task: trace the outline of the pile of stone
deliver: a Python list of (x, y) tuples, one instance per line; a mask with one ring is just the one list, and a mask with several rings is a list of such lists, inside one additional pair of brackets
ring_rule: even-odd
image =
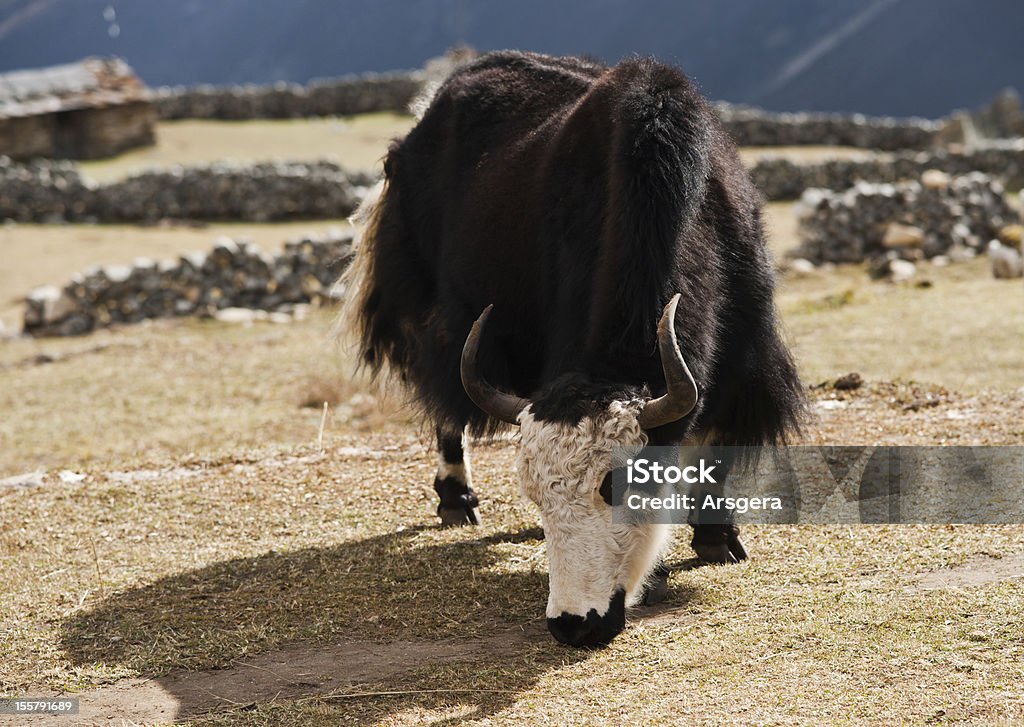
[(985, 250), (988, 243), (1006, 226), (1019, 222), (1019, 214), (1008, 204), (1002, 183), (987, 175), (977, 172), (954, 178), (940, 170), (929, 170), (917, 181), (890, 183), (859, 182), (849, 189), (839, 192), (823, 189), (809, 189), (804, 192), (797, 207), (801, 243), (794, 256), (816, 263), (845, 263), (876, 259), (912, 261), (944, 255), (952, 257), (969, 257)]
[(59, 160), (36, 160), (26, 163), (17, 163), (4, 156), (0, 156), (0, 220), (7, 219), (30, 222), (60, 222), (70, 213), (74, 212), (68, 208), (84, 204), (88, 190), (74, 162)]
[(985, 138), (1001, 138), (1024, 137), (1024, 111), (1019, 94), (1012, 88), (1008, 88), (999, 93), (991, 104), (969, 115), (969, 122), (975, 133)]
[(405, 112), (423, 84), (424, 75), (421, 70), (345, 77), (315, 81), (305, 86), (288, 83), (282, 83), (266, 86), (211, 86), (163, 88), (157, 90), (154, 101), (160, 117), (166, 119), (201, 118), (228, 119), (285, 118), (340, 116), (382, 111)]
[(884, 117), (870, 117), (859, 114), (848, 115), (815, 113), (774, 113), (755, 108), (718, 103), (716, 109), (726, 128), (739, 145), (750, 146), (833, 145), (890, 151), (904, 149), (927, 149), (934, 145), (937, 135), (944, 128), (945, 122), (916, 118), (900, 119)]
[(136, 260), (131, 266), (94, 267), (74, 276), (61, 290), (52, 285), (35, 289), (27, 296), (24, 318), (24, 333), (36, 336), (61, 336), (81, 334), (116, 323), (130, 323), (152, 318), (192, 315), (211, 316), (230, 308), (286, 312), (298, 305), (332, 300), (332, 286), (352, 257), (352, 237), (332, 230), (322, 237), (310, 236), (286, 243), (282, 252), (276, 255), (265, 254), (248, 241), (221, 238), (210, 252), (185, 255), (175, 261)]
[(0, 156), (0, 218), (23, 222), (153, 222), (164, 219), (269, 221), (291, 219), (318, 219), (349, 216), (374, 180), (365, 173), (348, 171), (331, 162), (279, 162), (238, 165), (225, 163), (144, 171), (122, 180), (100, 185), (89, 185), (82, 178), (74, 165), (64, 161), (40, 161), (22, 166)]
[(939, 169), (955, 177), (977, 171), (992, 175), (1011, 187), (1024, 186), (1024, 138), (990, 142), (971, 148), (940, 149), (922, 152), (906, 152), (853, 159), (832, 159), (816, 163), (802, 164), (783, 158), (762, 158), (750, 169), (755, 182), (767, 200), (796, 200), (807, 188), (820, 188), (836, 190), (847, 189), (859, 181), (890, 182), (918, 178), (927, 169)]

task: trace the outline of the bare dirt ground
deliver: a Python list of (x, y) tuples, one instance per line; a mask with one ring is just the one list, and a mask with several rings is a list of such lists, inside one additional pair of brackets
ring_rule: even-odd
[[(81, 695), (79, 718), (0, 720), (0, 725), (182, 723), (202, 725), (419, 724), (764, 724), (1019, 723), (1024, 721), (1024, 526), (748, 526), (743, 533), (752, 559), (734, 567), (697, 567), (681, 529), (665, 604), (631, 612), (627, 631), (605, 650), (576, 652), (555, 644), (543, 624), (547, 568), (537, 512), (516, 491), (513, 438), (475, 444), (472, 465), (485, 523), (475, 529), (441, 530), (435, 524), (432, 437), (352, 370), (351, 361), (330, 341), (331, 311), (314, 311), (307, 319), (285, 325), (173, 320), (112, 329), (76, 339), (0, 342), (0, 695)], [(926, 267), (907, 285), (872, 283), (860, 267), (780, 280), (780, 314), (813, 403), (805, 442), (839, 444), (1024, 444), (1024, 287), (990, 278), (983, 261), (943, 268)], [(6, 301), (22, 295), (32, 281), (59, 283), (83, 265), (207, 248), (222, 230), (18, 227), (0, 232), (7, 251), (0, 286)], [(766, 214), (777, 254), (794, 244), (791, 205), (770, 205)], [(267, 249), (296, 228), (266, 225), (250, 232)], [(855, 370), (866, 382), (850, 392), (829, 383)], [(209, 137), (199, 158), (228, 142)], [(274, 142), (293, 155), (285, 132)]]

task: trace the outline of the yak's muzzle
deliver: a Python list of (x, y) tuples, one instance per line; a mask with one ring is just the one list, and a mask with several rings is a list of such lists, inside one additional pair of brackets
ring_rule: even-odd
[(620, 588), (615, 591), (610, 600), (608, 608), (604, 615), (600, 615), (592, 608), (585, 618), (579, 615), (564, 613), (557, 617), (547, 619), (548, 628), (555, 639), (561, 643), (576, 647), (592, 648), (607, 645), (616, 636), (623, 631), (625, 624), (625, 591)]

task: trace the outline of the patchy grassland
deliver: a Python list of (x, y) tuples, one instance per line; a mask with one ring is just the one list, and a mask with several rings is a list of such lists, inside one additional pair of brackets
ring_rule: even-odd
[(744, 163), (751, 166), (761, 159), (784, 157), (796, 163), (814, 163), (832, 159), (861, 159), (881, 155), (885, 157), (886, 153), (855, 147), (820, 146), (809, 145), (805, 146), (784, 146), (744, 147), (740, 148), (740, 155)]
[(414, 123), (411, 116), (391, 113), (378, 113), (340, 118), (229, 121), (207, 120), (164, 121), (157, 124), (157, 142), (155, 146), (129, 152), (112, 159), (82, 162), (81, 167), (86, 176), (96, 181), (110, 181), (149, 167), (180, 164), (189, 165), (220, 161), (249, 162), (273, 160), (301, 160), (326, 158), (353, 169), (377, 169), (392, 138), (404, 136)]
[[(361, 379), (330, 339), (331, 311), (314, 311), (307, 319), (286, 325), (168, 320), (98, 332), (84, 338), (0, 341), (0, 477), (42, 469), (46, 485), (0, 489), (0, 694), (82, 693), (84, 714), (97, 723), (189, 721), (200, 725), (418, 724), (765, 724), (1018, 723), (1024, 720), (1024, 526), (832, 527), (749, 527), (744, 532), (752, 560), (733, 567), (695, 567), (685, 542), (676, 544), (667, 603), (632, 613), (628, 630), (606, 650), (577, 652), (555, 644), (543, 627), (546, 580), (543, 541), (536, 512), (514, 490), (514, 440), (478, 444), (472, 462), (485, 520), (480, 528), (441, 531), (435, 527), (432, 437)], [(921, 266), (932, 287), (871, 283), (859, 267), (780, 281), (781, 318), (807, 384), (859, 370), (868, 383), (855, 392), (814, 389), (815, 401), (841, 398), (842, 408), (817, 408), (807, 442), (1024, 444), (1024, 291), (1018, 282), (992, 281), (983, 260), (942, 269)], [(5, 305), (37, 282), (59, 283), (84, 265), (209, 248), (215, 234), (248, 234), (267, 250), (310, 224), (160, 229), (19, 226), (0, 232), (6, 256), (0, 284)], [(781, 254), (795, 239), (790, 204), (768, 205), (773, 251)], [(954, 565), (986, 577), (957, 581)], [(60, 480), (64, 468), (86, 476), (79, 482)], [(322, 400), (331, 409), (319, 443)], [(302, 122), (282, 122), (282, 130), (309, 130)], [(202, 154), (219, 154), (211, 135)]]
[(1024, 386), (1024, 288), (1019, 281), (994, 280), (989, 270), (989, 261), (984, 258), (943, 268), (920, 263), (918, 276), (906, 284), (872, 283), (862, 266), (844, 266), (835, 271), (802, 278), (788, 278), (782, 283), (778, 300), (785, 329), (805, 379), (813, 383), (845, 371), (857, 371), (871, 380), (911, 379), (939, 384), (961, 393), (986, 389), (1013, 390)]
[[(1024, 552), (1024, 527), (757, 527), (746, 530), (752, 561), (741, 566), (694, 568), (684, 541), (672, 553), (678, 566), (665, 606), (634, 612), (629, 630), (604, 652), (569, 651), (555, 644), (544, 631), (545, 565), (537, 513), (514, 492), (514, 441), (478, 445), (473, 466), (486, 520), (482, 528), (441, 531), (434, 526), (432, 442), (412, 423), (377, 402), (363, 381), (348, 379), (349, 362), (327, 344), (330, 315), (324, 311), (291, 325), (168, 321), (70, 340), (9, 342), (0, 348), (0, 410), (15, 413), (0, 422), (0, 474), (41, 468), (50, 472), (46, 486), (0, 490), (0, 693), (83, 692), (87, 714), (111, 713), (146, 720), (192, 719), (198, 724), (410, 723), (488, 720), (526, 724), (635, 722), (864, 723), (1024, 719), (1024, 647), (1018, 633), (1024, 610), (1024, 580), (1003, 578), (969, 588), (924, 589), (919, 580), (934, 569)], [(1024, 443), (1024, 392), (965, 395), (929, 385), (870, 384), (855, 393), (816, 390), (815, 398), (845, 397), (847, 409), (821, 411), (809, 441)], [(316, 445), (321, 411), (301, 406), (325, 396), (333, 401), (321, 449)], [(56, 470), (67, 467), (87, 476), (82, 483), (61, 482)], [(31, 359), (43, 351), (59, 358), (50, 364)]]
[[(273, 443), (289, 446), (311, 442), (319, 427), (321, 401), (328, 400), (338, 416), (374, 411), (376, 400), (362, 393), (363, 381), (350, 379), (351, 367), (330, 339), (331, 313), (324, 312), (290, 326), (263, 323), (247, 328), (190, 319), (157, 321), (94, 334), (85, 338), (6, 341), (0, 348), (0, 411), (12, 413), (0, 420), (0, 476), (27, 470), (99, 464), (105, 466), (156, 455), (172, 457)], [(783, 324), (806, 383), (813, 384), (858, 370), (868, 381), (915, 380), (964, 396), (982, 393), (988, 406), (996, 406), (1002, 391), (1008, 396), (1023, 385), (1024, 339), (1012, 333), (1024, 331), (1024, 306), (1012, 304), (1024, 295), (1020, 284), (988, 278), (985, 261), (928, 270), (929, 287), (872, 283), (859, 268), (782, 281), (779, 298)], [(370, 418), (367, 430), (386, 424), (388, 415)], [(1007, 426), (1024, 430), (1019, 417), (1008, 414)], [(60, 359), (53, 363), (36, 363), (40, 354)]]
[[(110, 181), (150, 167), (183, 164), (200, 164), (223, 160), (246, 163), (260, 161), (328, 158), (352, 169), (377, 169), (392, 139), (404, 136), (414, 123), (412, 116), (390, 113), (378, 113), (340, 118), (327, 118), (235, 121), (199, 120), (162, 121), (157, 124), (157, 142), (154, 146), (125, 153), (113, 159), (81, 162), (82, 172), (96, 182)], [(741, 149), (741, 156), (746, 163), (752, 164), (761, 158), (782, 156), (807, 163), (832, 158), (864, 158), (873, 152), (856, 148), (819, 146), (799, 147), (750, 147)]]
[[(87, 481), (4, 495), (7, 528), (0, 542), (0, 691), (83, 690), (108, 713), (151, 720), (155, 708), (205, 724), (304, 724), (318, 716), (331, 724), (404, 724), (485, 719), (531, 725), (698, 721), (760, 723), (983, 721), (1024, 717), (1024, 648), (1018, 636), (1024, 605), (1021, 580), (1002, 580), (971, 588), (923, 589), (918, 582), (925, 573), (979, 556), (999, 556), (1021, 551), (1024, 527), (748, 527), (751, 561), (740, 566), (694, 568), (683, 542), (673, 552), (677, 566), (666, 605), (633, 613), (630, 628), (605, 651), (567, 651), (543, 632), (544, 558), (536, 514), (514, 494), (512, 442), (480, 446), (474, 465), (487, 519), (480, 529), (439, 531), (432, 522), (431, 460), (421, 440), (401, 434), (333, 435), (326, 450), (236, 451), (125, 476), (90, 468)], [(275, 679), (241, 703), (219, 669), (232, 669), (256, 683), (279, 667), (323, 654), (330, 660)], [(194, 671), (212, 694), (182, 687), (182, 677)], [(138, 705), (135, 690), (158, 695)]]
[[(286, 446), (312, 442), (318, 434), (323, 399), (330, 403), (332, 424), (340, 417), (354, 417), (368, 428), (388, 425), (387, 411), (378, 414), (375, 400), (361, 393), (364, 387), (332, 344), (330, 314), (323, 313), (303, 322), (285, 325), (262, 323), (250, 328), (189, 319), (154, 322), (81, 338), (10, 342), (0, 347), (0, 411), (15, 413), (0, 420), (0, 476), (37, 468), (91, 466), (114, 467), (220, 451), (231, 451), (269, 444)], [(59, 359), (52, 363), (36, 363), (40, 354)]]

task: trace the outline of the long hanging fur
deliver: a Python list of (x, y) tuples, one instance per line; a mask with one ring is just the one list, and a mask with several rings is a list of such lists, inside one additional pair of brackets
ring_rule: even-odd
[(721, 443), (753, 445), (781, 441), (798, 426), (805, 402), (792, 359), (778, 333), (773, 301), (773, 272), (760, 225), (758, 193), (713, 112), (681, 71), (653, 61), (634, 58), (611, 68), (583, 59), (500, 51), (460, 68), (431, 96), (417, 125), (388, 151), (384, 181), (360, 208), (355, 260), (340, 282), (346, 290), (341, 326), (355, 334), (361, 362), (376, 374), (388, 368), (406, 383), (423, 413), (445, 430), (485, 433), (501, 427), (472, 404), (459, 383), (459, 355), (469, 327), (487, 304), (495, 304), (481, 350), (480, 369), (492, 385), (531, 399), (552, 418), (573, 420), (580, 406), (561, 406), (556, 384), (569, 374), (580, 388), (660, 392), (665, 389), (654, 334), (663, 304), (677, 291), (683, 295), (675, 325), (681, 348), (700, 389), (699, 405), (688, 417), (655, 433), (665, 443), (714, 432)]
[(386, 179), (382, 178), (369, 190), (357, 209), (348, 219), (356, 230), (353, 241), (354, 257), (335, 285), (335, 291), (341, 297), (342, 303), (334, 325), (334, 335), (337, 340), (361, 359), (367, 322), (364, 313), (373, 282), (376, 237), (380, 219), (381, 203), (386, 191)]

